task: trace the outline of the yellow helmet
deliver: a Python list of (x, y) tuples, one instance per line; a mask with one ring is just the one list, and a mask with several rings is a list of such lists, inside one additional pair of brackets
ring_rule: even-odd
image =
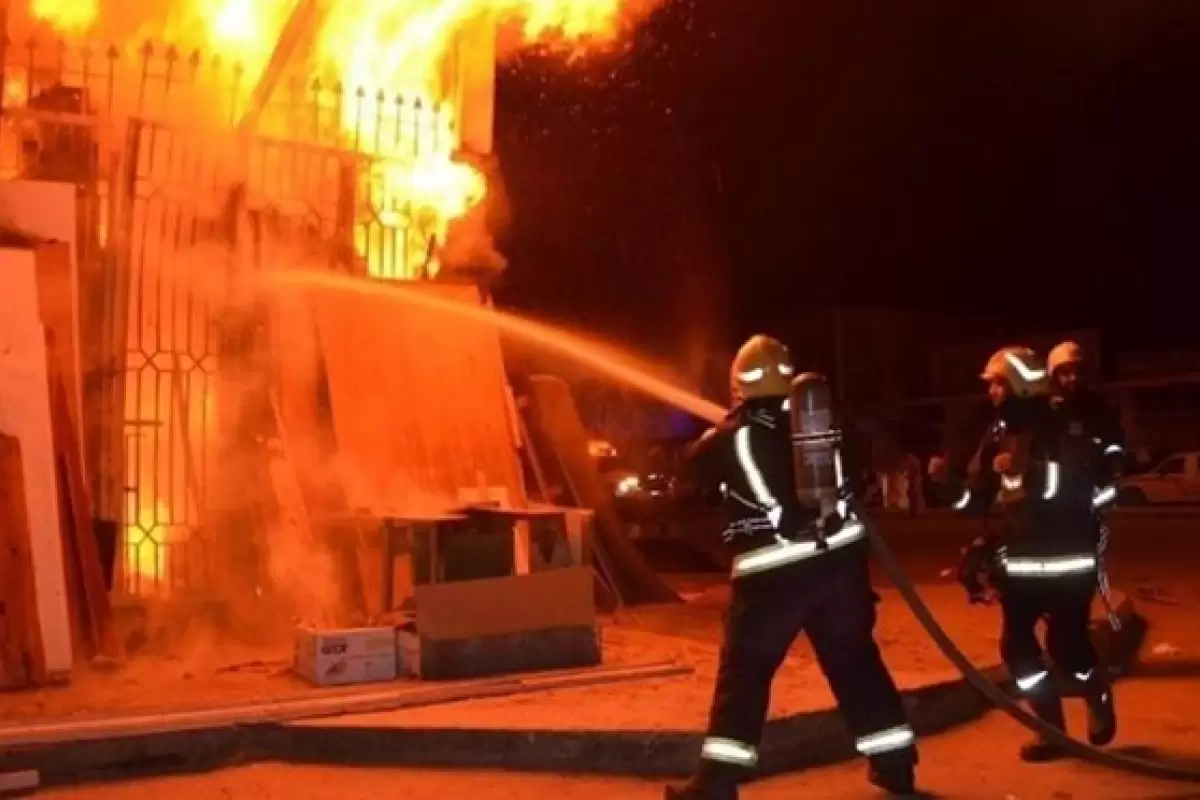
[(996, 351), (988, 360), (981, 377), (985, 381), (1003, 380), (1007, 382), (1016, 397), (1030, 397), (1046, 393), (1047, 389), (1047, 372), (1040, 358), (1032, 349), (1022, 346), (1009, 346)]
[(1050, 351), (1047, 362), (1047, 371), (1051, 376), (1061, 367), (1069, 365), (1082, 365), (1085, 361), (1085, 355), (1082, 347), (1076, 342), (1068, 340), (1058, 344)]
[(752, 337), (743, 344), (734, 358), (731, 369), (731, 392), (735, 402), (739, 403), (747, 399), (767, 397), (787, 397), (791, 390), (791, 379), (794, 372), (788, 349), (779, 341), (771, 337), (759, 334)]

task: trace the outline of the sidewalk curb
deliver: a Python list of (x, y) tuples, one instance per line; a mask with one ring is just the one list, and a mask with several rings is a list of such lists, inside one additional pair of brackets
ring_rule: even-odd
[[(667, 777), (688, 774), (696, 766), (702, 733), (679, 731), (526, 731), (478, 729), (366, 728), (261, 723), (164, 732), (114, 738), (33, 744), (0, 754), (0, 771), (36, 770), (44, 786), (128, 778), (147, 775), (197, 772), (267, 760), (301, 764), (462, 768), (502, 768), (510, 770)], [(823, 709), (770, 722), (763, 741), (760, 773), (771, 774), (824, 765), (856, 757), (851, 742), (835, 709)], [(920, 735), (937, 733), (979, 718), (989, 704), (963, 680), (954, 680), (904, 693), (912, 724)], [(990, 678), (999, 677), (997, 670), (986, 670)]]
[[(684, 776), (695, 770), (703, 733), (679, 731), (563, 731), (406, 728), (377, 729), (306, 726), (272, 726), (260, 730), (260, 745), (265, 745), (269, 757), (294, 763), (449, 768), (501, 768), (518, 771), (601, 774), (652, 777)], [(852, 759), (857, 755), (836, 709), (830, 708), (791, 716), (768, 723), (760, 755), (760, 774), (775, 774)], [(954, 680), (903, 693), (911, 722), (920, 736), (938, 733), (981, 717), (990, 704), (963, 680)], [(997, 671), (987, 670), (989, 677), (1000, 677)]]

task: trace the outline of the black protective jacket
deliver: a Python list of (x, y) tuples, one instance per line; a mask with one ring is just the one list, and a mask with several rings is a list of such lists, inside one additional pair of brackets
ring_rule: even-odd
[(848, 525), (828, 535), (829, 550), (814, 550), (816, 522), (820, 512), (800, 504), (796, 492), (792, 451), (790, 420), (785, 398), (750, 399), (732, 410), (725, 420), (705, 433), (689, 450), (689, 465), (701, 483), (720, 488), (727, 519), (722, 537), (735, 552), (735, 577), (740, 577), (737, 558), (793, 544), (799, 545), (773, 559), (770, 552), (752, 562), (755, 569), (747, 568), (746, 572), (803, 561), (825, 559), (832, 551), (846, 549), (865, 540), (861, 525)]
[[(952, 482), (958, 496), (954, 506), (960, 512), (981, 517), (996, 513), (993, 531), (999, 541), (1002, 558), (1017, 565), (1009, 574), (1039, 574), (1038, 570), (1064, 570), (1074, 564), (1082, 570), (1089, 558), (1094, 560), (1096, 541), (1093, 507), (1095, 484), (1086, 454), (1076, 453), (1075, 444), (1067, 435), (1066, 417), (1058, 415), (1047, 398), (1012, 399), (999, 409), (990, 429), (984, 436), (968, 469)], [(1012, 469), (1002, 476), (994, 469), (995, 456), (1006, 452), (1012, 460)]]
[(1063, 443), (1064, 461), (1074, 462), (1083, 479), (1093, 486), (1093, 505), (1099, 511), (1115, 503), (1117, 494), (1116, 483), (1124, 468), (1125, 440), (1118, 411), (1100, 394), (1091, 389), (1083, 388), (1068, 396), (1054, 398), (1050, 403), (1059, 425)]

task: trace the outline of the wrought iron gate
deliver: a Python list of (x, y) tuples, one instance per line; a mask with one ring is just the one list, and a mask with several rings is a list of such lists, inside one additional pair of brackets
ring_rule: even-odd
[(303, 241), (311, 253), (324, 253), (328, 265), (334, 264), (349, 232), (344, 231), (347, 165), (353, 161), (343, 152), (263, 139), (236, 141), (159, 122), (131, 120), (126, 155), (126, 242), (122, 259), (127, 268), (129, 301), (125, 395), (126, 476), (124, 590), (138, 594), (204, 590), (210, 564), (207, 533), (200, 525), (207, 503), (206, 491), (216, 455), (218, 325), (237, 271), (255, 261), (255, 242), (247, 240), (246, 220), (254, 214), (278, 236)]
[[(214, 81), (222, 68), (167, 48), (142, 47), (135, 53), (67, 48), (59, 42), (40, 48), (33, 41), (25, 48), (0, 48), (4, 85), (0, 149), (5, 175), (76, 182), (79, 191), (81, 296), (90, 300), (81, 320), (83, 350), (93, 348), (94, 373), (85, 377), (85, 415), (100, 421), (88, 433), (89, 462), (95, 466), (93, 490), (101, 517), (120, 520), (116, 591), (136, 595), (205, 591), (210, 566), (203, 517), (215, 450), (218, 317), (236, 271), (262, 259), (248, 228), (274, 240), (296, 243), (327, 266), (394, 278), (420, 277), (435, 235), (425, 215), (391, 193), (380, 196), (386, 166), (376, 155), (448, 152), (454, 136), (441, 110), (402, 98), (345, 91), (342, 86), (292, 82), (263, 117), (272, 136), (239, 136), (230, 132), (248, 91), (236, 66), (197, 96), (198, 80)], [(44, 157), (31, 162), (16, 129), (30, 119), (37, 130)]]

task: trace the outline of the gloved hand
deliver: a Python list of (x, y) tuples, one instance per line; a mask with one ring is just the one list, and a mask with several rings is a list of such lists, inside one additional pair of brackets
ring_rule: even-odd
[(944, 483), (947, 481), (949, 472), (949, 464), (947, 458), (940, 456), (934, 456), (929, 459), (927, 470), (927, 474), (930, 480), (936, 483)]
[(817, 518), (808, 511), (778, 506), (768, 511), (768, 516), (775, 528), (777, 538), (795, 541), (812, 535), (812, 528), (817, 522)]
[(958, 580), (967, 593), (969, 604), (990, 604), (995, 601), (996, 594), (995, 589), (990, 580), (994, 573), (996, 551), (994, 542), (984, 537), (978, 537), (967, 547), (962, 549), (958, 572)]

